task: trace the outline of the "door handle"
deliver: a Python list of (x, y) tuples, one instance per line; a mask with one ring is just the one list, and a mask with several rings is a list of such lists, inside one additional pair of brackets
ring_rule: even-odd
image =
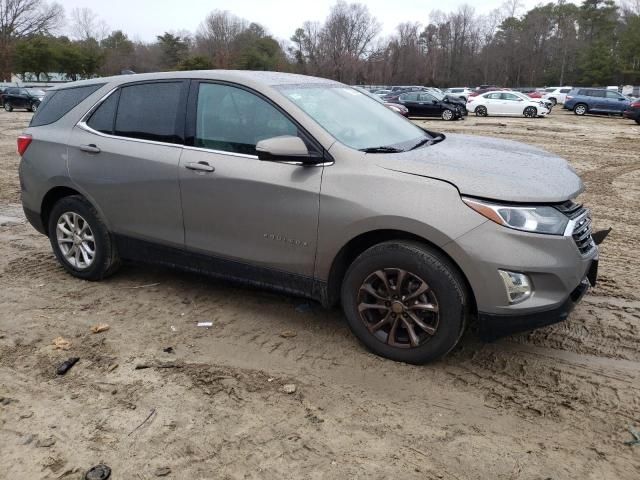
[(101, 149), (99, 148), (94, 144), (90, 144), (88, 145), (80, 145), (79, 149), (84, 152), (96, 154), (101, 152)]
[(203, 172), (214, 172), (215, 168), (206, 162), (202, 161), (198, 162), (191, 162), (187, 163), (185, 167), (188, 169)]

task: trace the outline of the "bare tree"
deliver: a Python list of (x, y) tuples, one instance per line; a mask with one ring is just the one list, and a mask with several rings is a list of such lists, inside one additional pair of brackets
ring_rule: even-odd
[(70, 18), (70, 32), (73, 38), (78, 40), (85, 41), (92, 39), (100, 41), (107, 37), (109, 33), (109, 26), (101, 19), (89, 8), (76, 8), (71, 11)]
[(232, 44), (236, 37), (248, 28), (249, 22), (226, 11), (215, 10), (208, 15), (200, 26), (196, 38), (196, 45), (201, 54), (205, 55), (211, 60), (214, 67), (221, 68), (228, 68), (231, 64), (231, 52)]
[(14, 50), (16, 41), (35, 35), (50, 33), (58, 28), (63, 20), (64, 12), (62, 7), (56, 3), (47, 3), (42, 0), (0, 0), (0, 76), (3, 81), (10, 81)]

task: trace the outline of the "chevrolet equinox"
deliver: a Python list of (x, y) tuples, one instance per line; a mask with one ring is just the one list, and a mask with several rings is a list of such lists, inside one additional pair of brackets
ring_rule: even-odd
[(520, 143), (482, 137), (436, 133), (422, 129), (353, 88), (334, 81), (292, 74), (242, 71), (203, 71), (128, 75), (70, 83), (49, 90), (27, 129), (18, 139), (22, 201), (28, 221), (49, 239), (57, 260), (72, 276), (97, 281), (113, 273), (123, 260), (149, 261), (312, 298), (328, 307), (341, 303), (350, 329), (367, 348), (384, 357), (409, 363), (424, 363), (444, 355), (456, 345), (471, 320), (486, 339), (562, 321), (596, 278), (598, 249), (592, 237), (590, 211), (574, 200), (585, 187), (566, 161), (543, 150)]

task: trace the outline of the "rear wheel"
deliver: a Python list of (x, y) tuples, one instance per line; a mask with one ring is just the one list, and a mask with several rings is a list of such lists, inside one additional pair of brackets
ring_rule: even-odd
[(486, 107), (484, 106), (479, 106), (475, 109), (475, 113), (477, 117), (478, 116), (484, 117), (488, 116), (488, 112)]
[(466, 322), (466, 296), (464, 283), (456, 269), (444, 256), (419, 243), (400, 241), (392, 241), (376, 245), (365, 251), (351, 264), (344, 278), (341, 294), (343, 307), (349, 326), (357, 338), (374, 353), (393, 360), (416, 364), (421, 364), (443, 357), (455, 346), (462, 335)]
[(10, 112), (12, 112), (13, 108), (9, 102), (5, 102), (4, 105), (4, 107), (5, 111)]
[(59, 262), (68, 272), (77, 277), (88, 280), (100, 280), (110, 275), (118, 268), (120, 263), (115, 246), (106, 226), (93, 206), (85, 199), (78, 195), (61, 198), (53, 207), (49, 215), (48, 230), (49, 237), (52, 248)]
[(530, 107), (526, 107), (523, 112), (524, 117), (529, 118), (535, 118), (537, 115), (537, 110), (535, 107), (529, 106)]
[(455, 115), (453, 111), (449, 109), (444, 109), (441, 114), (441, 118), (446, 121), (450, 121), (454, 119)]
[(581, 116), (586, 114), (588, 110), (587, 105), (581, 103), (574, 106), (574, 114)]

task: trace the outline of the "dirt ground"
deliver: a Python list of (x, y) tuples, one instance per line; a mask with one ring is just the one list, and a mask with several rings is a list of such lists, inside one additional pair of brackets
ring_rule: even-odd
[[(20, 209), (15, 139), (31, 115), (0, 111), (0, 479), (81, 479), (88, 468), (101, 462), (112, 467), (114, 479), (151, 479), (161, 475), (177, 479), (498, 479), (640, 479), (640, 446), (625, 445), (632, 437), (628, 428), (640, 429), (640, 257), (640, 126), (620, 118), (578, 117), (557, 109), (546, 119), (469, 118), (459, 122), (424, 121), (432, 130), (496, 136), (536, 144), (566, 157), (586, 181), (587, 191), (580, 199), (592, 207), (596, 228), (614, 227), (601, 250), (600, 281), (565, 323), (484, 345), (471, 334), (445, 360), (421, 368), (387, 361), (366, 352), (352, 337), (339, 311), (326, 311), (303, 300), (230, 285), (194, 275), (130, 264), (107, 281), (92, 284), (65, 275), (54, 259), (48, 241), (26, 224)], [(65, 376), (56, 376), (56, 366), (72, 355), (81, 359)], [(60, 335), (71, 342), (70, 350), (55, 350), (51, 342)], [(110, 330), (93, 335), (89, 327), (106, 322)], [(212, 328), (197, 327), (198, 321), (212, 321)], [(296, 386), (294, 394), (282, 390), (288, 383)]]

